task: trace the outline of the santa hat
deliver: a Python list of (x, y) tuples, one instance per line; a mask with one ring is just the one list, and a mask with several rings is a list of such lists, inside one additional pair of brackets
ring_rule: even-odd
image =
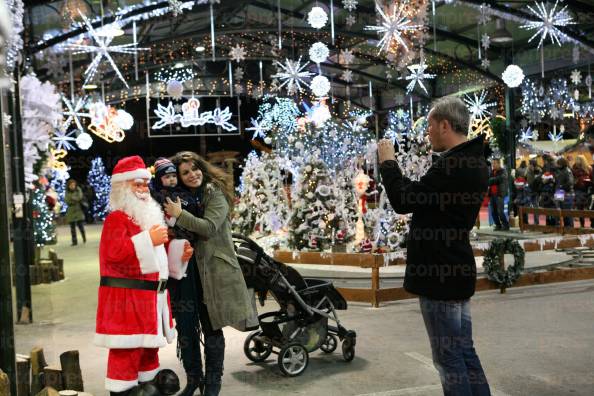
[(111, 181), (113, 183), (124, 181), (132, 180), (140, 178), (143, 179), (150, 179), (151, 175), (144, 162), (140, 156), (131, 156), (120, 159), (113, 170)]

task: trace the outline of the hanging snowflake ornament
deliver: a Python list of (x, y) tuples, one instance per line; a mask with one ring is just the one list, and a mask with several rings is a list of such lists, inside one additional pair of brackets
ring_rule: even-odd
[(310, 85), (312, 92), (318, 97), (323, 97), (327, 95), (330, 90), (331, 85), (327, 77), (321, 75), (317, 75), (319, 76), (314, 77)]
[(61, 98), (67, 110), (63, 112), (63, 115), (67, 117), (63, 125), (67, 129), (73, 121), (79, 130), (84, 130), (81, 122), (79, 117), (90, 118), (90, 114), (82, 112), (82, 111), (86, 104), (89, 96), (79, 97), (74, 104), (67, 98), (62, 94)]
[(76, 132), (75, 130), (67, 131), (63, 126), (55, 130), (52, 139), (57, 150), (62, 150), (69, 151), (75, 149), (74, 145), (70, 142), (77, 140), (73, 136)]
[(480, 12), (478, 18), (478, 23), (482, 25), (485, 25), (491, 21), (491, 7), (488, 5), (483, 3), (480, 7)]
[(244, 72), (243, 68), (239, 67), (234, 70), (233, 76), (236, 81), (240, 81), (242, 80), (244, 76)]
[(347, 69), (348, 70), (344, 70), (341, 76), (341, 79), (344, 81), (349, 83), (352, 82), (353, 77), (353, 73), (351, 70)]
[(581, 72), (578, 70), (573, 70), (571, 73), (570, 78), (572, 82), (574, 85), (578, 85), (580, 84), (582, 79)]
[(339, 63), (345, 65), (349, 65), (353, 63), (355, 59), (355, 55), (353, 53), (350, 49), (345, 49), (340, 52), (339, 61)]
[(112, 46), (110, 44), (114, 38), (113, 36), (103, 37), (99, 36), (86, 16), (79, 11), (81, 17), (85, 25), (90, 36), (97, 45), (70, 44), (67, 48), (73, 51), (74, 55), (85, 53), (97, 53), (91, 63), (84, 73), (85, 79), (83, 85), (86, 85), (94, 77), (103, 58), (106, 59), (118, 77), (127, 88), (129, 88), (127, 83), (112, 57), (110, 53), (136, 54), (142, 50), (148, 50), (148, 48), (140, 48), (136, 47), (136, 43), (132, 43)]
[(77, 137), (76, 139), (76, 143), (78, 147), (82, 150), (86, 150), (90, 148), (93, 142), (93, 140), (91, 136), (85, 132), (81, 132)]
[(310, 47), (309, 52), (310, 59), (315, 63), (319, 64), (325, 62), (329, 55), (329, 49), (324, 43), (320, 42), (316, 42)]
[(267, 129), (264, 124), (264, 122), (260, 121), (257, 120), (252, 118), (251, 121), (252, 127), (246, 128), (246, 130), (251, 131), (253, 131), (253, 134), (252, 139), (256, 139), (257, 137), (266, 138), (266, 133)]
[(486, 51), (490, 46), (491, 40), (488, 34), (484, 33), (481, 37), (481, 45)]
[(505, 83), (508, 87), (513, 88), (518, 87), (522, 82), (525, 77), (522, 69), (518, 66), (513, 64), (508, 66), (502, 74), (502, 78)]
[(44, 64), (40, 67), (46, 70), (47, 75), (51, 77), (55, 81), (59, 81), (65, 76), (64, 69), (67, 65), (66, 60), (51, 50), (47, 50), (45, 59), (44, 60)]
[(347, 27), (352, 27), (356, 22), (356, 18), (353, 14), (349, 15), (345, 18), (345, 23)]
[(548, 36), (552, 44), (556, 44), (560, 46), (562, 42), (566, 40), (566, 35), (557, 28), (560, 27), (564, 27), (575, 23), (567, 11), (567, 6), (565, 6), (559, 10), (557, 10), (559, 0), (556, 0), (554, 6), (550, 10), (545, 3), (541, 2), (536, 3), (536, 9), (529, 5), (528, 8), (531, 14), (539, 20), (535, 21), (529, 21), (520, 27), (527, 30), (536, 30), (533, 36), (527, 41), (530, 42), (540, 34), (540, 40), (538, 46), (539, 49)]
[(481, 62), (481, 67), (486, 70), (487, 69), (490, 67), (490, 60), (486, 57), (484, 57)]
[(238, 44), (236, 46), (232, 48), (229, 52), (229, 56), (231, 60), (238, 63), (245, 60), (247, 54), (246, 49)]
[(407, 94), (410, 94), (414, 89), (417, 84), (421, 87), (426, 94), (429, 94), (423, 82), (426, 79), (431, 79), (435, 77), (435, 74), (426, 73), (427, 65), (422, 61), (421, 63), (409, 66), (408, 67), (410, 74), (403, 78), (410, 82), (407, 86)]
[(315, 5), (308, 14), (308, 22), (312, 27), (316, 29), (320, 29), (324, 27), (328, 20), (328, 16), (324, 9)]
[(358, 0), (344, 0), (342, 1), (344, 9), (348, 10), (350, 12), (356, 10), (358, 4)]
[(302, 91), (303, 87), (300, 85), (302, 84), (306, 85), (305, 79), (309, 78), (315, 74), (305, 70), (304, 69), (308, 66), (309, 62), (307, 62), (301, 65), (301, 57), (296, 61), (286, 59), (284, 64), (277, 61), (275, 62), (281, 71), (271, 76), (273, 78), (277, 78), (282, 81), (280, 88), (286, 87), (287, 91), (295, 93), (298, 91)]
[(169, 5), (169, 9), (173, 16), (176, 17), (179, 15), (183, 13), (182, 2), (178, 0), (168, 0)]
[(381, 19), (381, 25), (377, 26), (366, 26), (364, 30), (374, 31), (383, 35), (382, 39), (378, 42), (379, 52), (386, 51), (387, 53), (389, 49), (394, 46), (402, 46), (407, 51), (409, 49), (403, 37), (403, 34), (410, 31), (414, 31), (422, 28), (422, 26), (413, 24), (406, 13), (405, 9), (406, 3), (404, 2), (400, 3), (398, 7), (394, 4), (391, 15), (384, 12), (383, 5), (376, 1), (376, 10)]
[(484, 118), (490, 114), (489, 108), (494, 106), (498, 103), (494, 102), (486, 103), (487, 91), (483, 89), (478, 96), (476, 92), (474, 92), (472, 97), (467, 94), (464, 97), (464, 101), (468, 108), (471, 113), (472, 118)]
[(555, 105), (553, 105), (549, 110), (549, 114), (551, 119), (554, 120), (562, 119), (563, 113), (562, 109)]
[(577, 64), (579, 62), (580, 58), (580, 50), (578, 46), (576, 44), (573, 48), (572, 53), (572, 60), (574, 64)]

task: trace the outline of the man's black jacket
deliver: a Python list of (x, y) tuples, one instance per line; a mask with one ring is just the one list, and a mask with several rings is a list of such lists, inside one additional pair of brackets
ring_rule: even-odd
[(396, 161), (384, 161), (379, 168), (389, 201), (396, 212), (402, 214), (413, 213), (407, 243), (407, 261), (404, 288), (411, 293), (439, 300), (455, 300), (466, 299), (474, 295), (476, 278), (476, 264), (469, 238), (469, 234), (474, 225), (488, 186), (488, 166), (484, 155), (483, 136), (471, 140), (454, 147), (439, 157), (423, 177), (418, 181), (413, 181), (403, 176)]

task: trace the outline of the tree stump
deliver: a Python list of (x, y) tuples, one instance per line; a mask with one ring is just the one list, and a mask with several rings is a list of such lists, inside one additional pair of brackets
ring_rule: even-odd
[(37, 347), (32, 349), (30, 356), (31, 370), (31, 395), (37, 395), (43, 388), (43, 384), (41, 378), (43, 370), (47, 365), (43, 352), (43, 348)]
[(28, 356), (17, 354), (16, 359), (16, 365), (17, 375), (16, 379), (17, 383), (17, 396), (29, 396), (31, 388), (30, 387), (31, 380), (30, 373), (30, 359)]
[(10, 382), (7, 374), (5, 373), (0, 369), (0, 396), (10, 396)]
[(79, 391), (84, 391), (83, 379), (79, 361), (79, 351), (74, 350), (65, 352), (60, 355), (60, 360), (62, 369), (62, 373), (64, 389)]
[(59, 396), (59, 395), (58, 391), (51, 387), (46, 387), (41, 390), (41, 391), (34, 395), (37, 396)]
[(59, 395), (62, 396), (77, 396), (80, 394), (77, 391), (73, 390), (63, 390), (59, 392)]
[(64, 389), (63, 385), (62, 372), (61, 368), (56, 366), (47, 366), (43, 369), (44, 377), (44, 386), (53, 388), (58, 391)]

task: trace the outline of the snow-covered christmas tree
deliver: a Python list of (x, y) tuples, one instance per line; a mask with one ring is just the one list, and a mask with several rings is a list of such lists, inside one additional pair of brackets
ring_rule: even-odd
[(101, 157), (97, 157), (92, 160), (92, 164), (87, 177), (88, 184), (93, 188), (94, 194), (94, 198), (91, 210), (91, 214), (95, 219), (104, 220), (109, 210), (109, 196), (111, 188), (110, 183), (110, 178), (106, 173), (104, 165)]
[(294, 196), (292, 213), (289, 223), (289, 236), (288, 243), (291, 248), (298, 250), (306, 248), (314, 250), (323, 250), (331, 245), (335, 233), (341, 220), (336, 209), (338, 205), (336, 191), (325, 163), (318, 158), (312, 157), (306, 161), (301, 169)]
[(240, 201), (237, 207), (237, 213), (234, 220), (234, 226), (237, 231), (247, 235), (257, 231), (260, 235), (269, 235), (282, 229), (287, 223), (289, 210), (288, 203), (283, 184), (283, 179), (278, 159), (274, 154), (263, 153), (260, 158), (254, 153), (250, 153), (244, 167), (240, 189)]
[(42, 186), (38, 186), (35, 182), (35, 186), (31, 193), (32, 212), (34, 240), (38, 247), (56, 243), (56, 233), (53, 213), (47, 205), (45, 192)]
[(336, 233), (335, 242), (345, 244), (351, 242), (355, 236), (355, 228), (358, 218), (358, 206), (356, 194), (353, 185), (353, 180), (358, 171), (353, 160), (351, 164), (347, 164), (344, 168), (337, 171), (334, 179), (334, 188), (337, 193), (336, 202), (337, 200), (336, 213), (340, 219)]

